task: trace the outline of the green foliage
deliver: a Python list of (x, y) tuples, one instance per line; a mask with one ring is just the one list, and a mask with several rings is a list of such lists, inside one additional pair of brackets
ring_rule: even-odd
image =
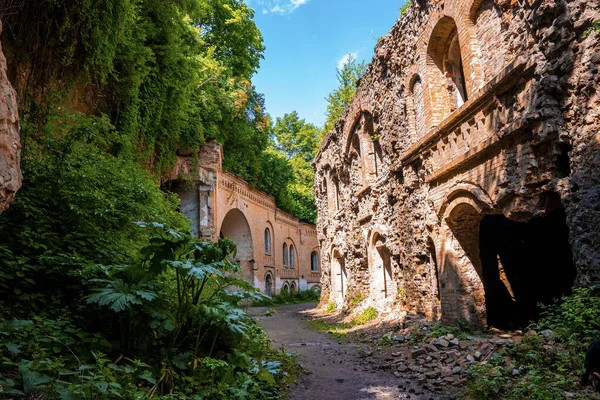
[(59, 136), (54, 128), (35, 134), (30, 131), (34, 126), (30, 124), (23, 124), (25, 146), (29, 149), (22, 162), (24, 183), (14, 203), (0, 218), (0, 318), (13, 308), (16, 317), (25, 318), (30, 311), (45, 308), (48, 295), (54, 300), (71, 304), (83, 287), (83, 280), (95, 277), (91, 267), (95, 264), (118, 264), (139, 258), (139, 252), (149, 236), (132, 222), (139, 220), (159, 220), (181, 229), (186, 229), (189, 223), (177, 210), (177, 199), (160, 191), (156, 180), (139, 167), (125, 159), (108, 154), (102, 150), (115, 132), (105, 117), (91, 118), (75, 113), (70, 115), (62, 110), (51, 117), (52, 124), (61, 128)]
[(374, 307), (370, 306), (361, 311), (361, 313), (355, 316), (353, 319), (351, 324), (354, 326), (359, 325), (363, 325), (377, 318), (378, 317), (378, 313), (375, 309)]
[(364, 297), (362, 293), (363, 292), (357, 292), (350, 300), (349, 304), (351, 308), (353, 308), (357, 306), (363, 299)]
[[(587, 346), (600, 335), (600, 317), (598, 313), (600, 298), (595, 295), (592, 289), (576, 289), (572, 296), (566, 296), (558, 302), (549, 306), (544, 306), (540, 320), (532, 324), (530, 329), (545, 330), (551, 329), (557, 339), (550, 340), (539, 334), (527, 334), (522, 342), (500, 351), (485, 364), (476, 364), (470, 368), (469, 388), (477, 399), (508, 399), (512, 400), (523, 399), (564, 399), (564, 393), (569, 392), (572, 399), (592, 399), (593, 397), (583, 392), (579, 382), (583, 369), (583, 363)], [(514, 370), (520, 371), (517, 375), (512, 374)]]
[(427, 336), (425, 332), (421, 327), (419, 324), (414, 324), (409, 327), (410, 342), (411, 344), (415, 344), (422, 343), (423, 341)]
[[(0, 16), (6, 28), (3, 43), (16, 61), (10, 66), (28, 76), (27, 82), (17, 88), (23, 99), (20, 104), (22, 121), (33, 122), (40, 129), (47, 124), (46, 114), (60, 104), (71, 104), (89, 114), (106, 114), (116, 130), (111, 149), (115, 154), (126, 154), (145, 166), (152, 166), (158, 172), (167, 171), (172, 165), (179, 150), (192, 155), (204, 142), (205, 138), (217, 138), (225, 145), (225, 154), (240, 144), (233, 143), (232, 132), (239, 133), (240, 143), (254, 148), (253, 139), (265, 135), (260, 131), (265, 124), (260, 98), (250, 84), (250, 78), (257, 70), (264, 48), (261, 35), (253, 21), (253, 11), (241, 0), (200, 0), (172, 1), (168, 5), (158, 0), (102, 0), (95, 2), (80, 0), (69, 2), (50, 0), (35, 0), (24, 2), (8, 0), (7, 4), (0, 6)], [(232, 151), (234, 160), (239, 152)]]
[[(130, 399), (156, 395), (200, 396), (204, 398), (278, 398), (276, 385), (285, 378), (280, 360), (290, 364), (288, 357), (272, 350), (265, 333), (237, 306), (244, 300), (262, 299), (249, 284), (238, 277), (240, 267), (228, 261), (236, 248), (230, 240), (222, 239), (216, 244), (206, 243), (193, 238), (190, 234), (168, 229), (164, 224), (140, 222), (137, 226), (151, 236), (138, 262), (128, 265), (98, 267), (95, 274), (103, 277), (84, 281), (77, 314), (60, 309), (47, 309), (48, 317), (35, 316), (30, 320), (5, 319), (0, 326), (1, 355), (0, 375), (6, 378), (0, 383), (16, 396), (43, 393), (50, 397), (88, 399), (124, 397)], [(85, 314), (97, 316), (91, 325), (83, 323)]]
[(337, 306), (334, 302), (330, 302), (328, 303), (327, 304), (325, 310), (326, 313), (331, 314), (336, 313), (337, 311)]
[(307, 290), (295, 292), (284, 291), (279, 294), (253, 303), (254, 306), (286, 305), (287, 304), (297, 304), (314, 302), (318, 302), (320, 299), (320, 291), (312, 290)]
[(401, 17), (407, 12), (410, 7), (412, 3), (412, 0), (406, 0), (404, 4), (399, 8), (400, 16)]
[(552, 329), (563, 341), (577, 341), (588, 342), (596, 338), (600, 335), (600, 299), (591, 288), (579, 288), (574, 290), (573, 296), (564, 296), (560, 301), (548, 306), (541, 305), (541, 319), (534, 325), (539, 329)]
[(271, 147), (263, 157), (263, 163), (267, 162), (264, 168), (258, 187), (274, 195), (279, 207), (304, 221), (315, 223), (317, 214), (314, 195), (314, 173), (311, 165), (319, 143), (319, 136), (318, 129), (313, 125), (300, 118), (294, 110), (293, 112), (277, 119), (271, 130), (271, 136), (272, 140)]
[(346, 107), (353, 99), (357, 89), (356, 85), (358, 80), (360, 79), (366, 70), (366, 62), (359, 63), (354, 57), (350, 57), (347, 63), (340, 69), (336, 69), (338, 83), (338, 87), (326, 97), (327, 103), (326, 120), (322, 132), (322, 137), (333, 129), (335, 125), (341, 117)]

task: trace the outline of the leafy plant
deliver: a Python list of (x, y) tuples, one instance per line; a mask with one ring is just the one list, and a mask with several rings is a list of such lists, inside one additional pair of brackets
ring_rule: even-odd
[[(583, 369), (583, 362), (587, 346), (600, 335), (600, 329), (598, 312), (600, 299), (596, 296), (593, 289), (575, 289), (573, 294), (562, 299), (548, 306), (542, 306), (542, 317), (530, 326), (531, 330), (551, 330), (554, 334), (551, 341), (542, 335), (531, 332), (523, 337), (523, 341), (500, 351), (485, 364), (475, 364), (469, 370), (469, 387), (476, 398), (489, 399), (556, 399), (563, 398), (565, 393), (569, 392), (571, 397), (579, 399), (592, 399), (590, 395), (583, 392), (579, 382)], [(518, 374), (513, 374), (516, 369)]]

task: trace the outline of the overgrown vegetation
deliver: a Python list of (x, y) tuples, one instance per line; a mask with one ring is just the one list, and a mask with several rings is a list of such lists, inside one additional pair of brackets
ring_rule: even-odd
[(311, 289), (295, 292), (283, 291), (279, 294), (256, 301), (252, 304), (255, 306), (267, 306), (278, 305), (297, 304), (314, 302), (318, 302), (320, 298), (320, 291), (312, 290)]
[(404, 4), (399, 8), (400, 17), (401, 17), (407, 12), (410, 7), (412, 3), (412, 0), (406, 0)]
[(590, 289), (576, 289), (573, 295), (565, 297), (554, 305), (544, 307), (540, 320), (530, 326), (531, 331), (525, 335), (522, 343), (516, 343), (512, 347), (494, 354), (486, 364), (479, 364), (471, 368), (469, 386), (477, 399), (532, 399), (536, 400), (549, 399), (563, 399), (568, 392), (569, 398), (590, 400), (595, 397), (582, 393), (579, 383), (583, 370), (583, 363), (587, 347), (600, 336), (600, 298)]
[(207, 139), (215, 139), (223, 145), (224, 153), (223, 167), (260, 189), (274, 195), (281, 208), (303, 219), (314, 221), (314, 204), (309, 212), (311, 197), (301, 189), (303, 178), (295, 163), (276, 153), (271, 142), (272, 125), (264, 108), (264, 98), (252, 87), (251, 78), (258, 68), (264, 49), (262, 37), (253, 20), (254, 11), (242, 0), (176, 0), (168, 4), (155, 0), (102, 0), (97, 2), (40, 0), (27, 1), (9, 0), (0, 5), (0, 15), (4, 28), (2, 42), (8, 60), (10, 78), (19, 93), (20, 119), (31, 128), (23, 132), (24, 156), (28, 157), (29, 145), (42, 136), (58, 137), (61, 133), (55, 119), (57, 109), (94, 120), (100, 118), (112, 127), (114, 134), (106, 138), (103, 151), (160, 175), (171, 171), (177, 155), (194, 156)]
[(349, 304), (349, 305), (351, 308), (355, 308), (363, 299), (364, 298), (362, 292), (358, 292), (350, 299)]
[[(236, 248), (230, 240), (222, 239), (216, 244), (206, 243), (157, 223), (139, 223), (138, 228), (149, 232), (150, 239), (141, 252), (142, 256), (138, 263), (115, 265), (92, 265), (71, 275), (70, 290), (60, 298), (38, 291), (38, 297), (45, 297), (47, 305), (42, 313), (30, 312), (30, 319), (16, 301), (16, 307), (2, 307), (5, 312), (0, 331), (4, 345), (0, 350), (2, 387), (10, 396), (25, 397), (35, 394), (64, 398), (137, 398), (147, 396), (175, 395), (180, 398), (278, 398), (276, 382), (284, 378), (281, 361), (294, 362), (288, 357), (271, 349), (265, 333), (239, 307), (241, 300), (261, 298), (246, 281), (236, 277), (240, 271), (238, 266), (228, 261)], [(44, 286), (44, 277), (29, 276), (26, 271), (23, 278), (38, 286)]]
[[(324, 332), (332, 335), (337, 342), (344, 341), (349, 330), (357, 326), (363, 325), (377, 318), (378, 314), (376, 310), (372, 307), (367, 307), (359, 313), (355, 315), (349, 323), (344, 322), (332, 323), (322, 319), (307, 320), (306, 322), (310, 328), (318, 332)], [(334, 312), (338, 311), (334, 303), (328, 303), (333, 305)], [(326, 310), (326, 312), (330, 312)]]
[(14, 203), (0, 218), (0, 385), (3, 395), (18, 398), (96, 399), (157, 397), (176, 398), (279, 398), (277, 384), (285, 380), (283, 369), (292, 368), (293, 358), (270, 348), (266, 334), (238, 308), (242, 299), (257, 299), (255, 291), (238, 277), (239, 267), (229, 262), (236, 248), (227, 239), (211, 245), (192, 238), (176, 197), (159, 191), (160, 176), (171, 169), (177, 155), (194, 155), (207, 139), (216, 139), (224, 145), (224, 167), (253, 183), (277, 181), (284, 169), (293, 177), (290, 161), (268, 153), (270, 133), (261, 95), (255, 92), (250, 80), (258, 67), (264, 49), (261, 36), (252, 19), (253, 13), (242, 0), (102, 0), (98, 1), (8, 0), (0, 5), (3, 28), (2, 45), (8, 60), (10, 79), (18, 91), (21, 123), (23, 185)]
[(352, 326), (356, 326), (365, 324), (377, 318), (378, 314), (374, 307), (370, 306), (361, 311), (361, 312), (354, 317), (351, 323)]

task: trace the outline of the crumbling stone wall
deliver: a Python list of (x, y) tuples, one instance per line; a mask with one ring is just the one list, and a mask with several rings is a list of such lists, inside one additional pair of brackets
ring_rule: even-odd
[[(7, 77), (7, 70), (6, 59), (2, 51), (1, 42), (0, 45), (0, 213), (6, 210), (14, 198), (15, 194), (21, 185), (22, 177), (20, 167), (20, 152), (19, 119), (16, 98), (16, 94)], [(0, 21), (0, 35), (2, 32), (2, 24)]]
[[(523, 322), (501, 315), (569, 291), (570, 286), (600, 284), (600, 100), (599, 89), (600, 35), (592, 26), (600, 17), (598, 2), (555, 0), (416, 0), (376, 48), (376, 54), (359, 84), (356, 96), (335, 128), (326, 137), (314, 162), (323, 291), (343, 307), (359, 292), (367, 297), (366, 302), (384, 311), (394, 308), (454, 322), (462, 319), (477, 324), (507, 324)], [(394, 285), (391, 300), (374, 291), (373, 276), (374, 244), (388, 256)], [(336, 270), (342, 257), (347, 276), (347, 287), (342, 295)], [(494, 236), (495, 229), (516, 233), (505, 242)], [(536, 286), (547, 288), (529, 296), (524, 288)], [(541, 237), (554, 245), (542, 250), (539, 241)], [(532, 318), (534, 310), (521, 318)]]

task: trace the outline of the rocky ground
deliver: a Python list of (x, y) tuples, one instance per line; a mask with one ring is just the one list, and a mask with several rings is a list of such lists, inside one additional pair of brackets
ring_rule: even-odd
[(306, 372), (292, 389), (289, 397), (293, 400), (298, 399), (338, 400), (373, 399), (447, 400), (457, 398), (440, 392), (436, 393), (425, 388), (417, 381), (396, 377), (391, 369), (379, 369), (373, 358), (363, 357), (370, 352), (371, 346), (354, 340), (343, 340), (310, 328), (306, 321), (315, 319), (330, 318), (314, 308), (314, 304), (277, 307), (270, 317), (265, 315), (267, 308), (259, 307), (250, 309), (250, 313), (266, 330), (277, 346), (282, 346), (289, 352), (297, 354), (300, 363)]
[[(510, 358), (511, 351), (502, 351), (525, 341), (529, 343), (535, 341), (546, 356), (566, 354), (568, 344), (557, 341), (555, 333), (550, 330), (505, 332), (496, 330), (478, 331), (467, 333), (456, 328), (445, 327), (413, 316), (401, 315), (391, 315), (360, 325), (349, 323), (353, 317), (339, 314), (330, 314), (310, 304), (279, 307), (272, 310), (272, 316), (265, 315), (267, 308), (254, 308), (251, 313), (267, 331), (276, 344), (297, 355), (300, 362), (307, 372), (290, 394), (290, 399), (400, 399), (423, 400), (452, 399), (473, 399), (468, 389), (469, 371), (473, 367), (484, 366), (500, 356), (502, 366), (510, 375), (497, 390), (505, 392), (516, 382), (527, 374), (527, 368)], [(592, 398), (591, 388), (578, 394), (565, 391), (560, 398)], [(485, 373), (494, 374), (494, 367)]]

